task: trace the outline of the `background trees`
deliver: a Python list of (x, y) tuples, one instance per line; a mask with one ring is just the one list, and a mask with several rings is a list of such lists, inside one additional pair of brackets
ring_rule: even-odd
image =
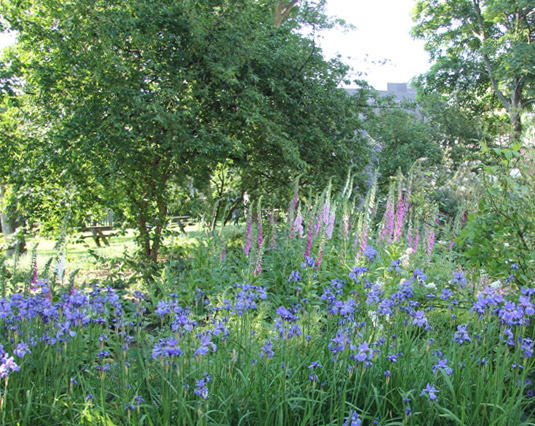
[(181, 186), (193, 179), (195, 186), (205, 185), (218, 165), (225, 164), (239, 172), (244, 191), (285, 189), (298, 173), (314, 170), (314, 183), (321, 186), (332, 176), (344, 176), (348, 164), (362, 164), (367, 161), (366, 144), (354, 136), (359, 125), (357, 103), (337, 87), (348, 69), (338, 61), (325, 61), (314, 42), (295, 30), (303, 25), (326, 25), (325, 16), (305, 3), (300, 7), (291, 7), (282, 20), (274, 25), (274, 3), (270, 1), (222, 0), (183, 2), (167, 0), (119, 0), (113, 1), (83, 0), (67, 3), (55, 0), (14, 2), (2, 0), (3, 26), (18, 31), (18, 42), (13, 51), (13, 61), (22, 64), (16, 74), (17, 96), (24, 97), (24, 122), (41, 131), (31, 133), (31, 140), (23, 142), (28, 174), (34, 174), (37, 166), (81, 203), (78, 211), (87, 212), (87, 203), (121, 211), (138, 232), (140, 247), (147, 258), (156, 259), (167, 220), (170, 184)]
[(526, 0), (419, 0), (414, 12), (415, 26), (413, 30), (415, 36), (426, 41), (426, 48), (436, 62), (422, 80), (423, 86), (426, 90), (449, 94), (477, 113), (491, 110), (496, 107), (504, 108), (509, 118), (515, 140), (521, 135), (522, 129), (521, 113), (532, 107), (535, 100), (533, 85), (535, 81), (535, 8), (532, 1)]
[(440, 142), (440, 135), (432, 123), (422, 120), (415, 104), (405, 103), (400, 105), (390, 98), (378, 99), (377, 100), (377, 113), (366, 121), (365, 127), (377, 144), (376, 148), (377, 154), (377, 163), (380, 172), (379, 185), (386, 188), (390, 177), (395, 176), (400, 170), (404, 175), (408, 173), (415, 161), (425, 158), (427, 166), (434, 166), (441, 163), (443, 154)]

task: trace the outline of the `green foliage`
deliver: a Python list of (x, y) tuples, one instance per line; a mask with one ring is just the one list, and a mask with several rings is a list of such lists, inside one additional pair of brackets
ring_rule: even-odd
[[(264, 217), (258, 202), (249, 210), (258, 212), (249, 230), (232, 226), (221, 231), (194, 234), (168, 250), (169, 259), (151, 280), (126, 289), (118, 276), (97, 284), (62, 288), (51, 281), (36, 281), (31, 267), (21, 279), (24, 289), (8, 288), (1, 302), (0, 329), (3, 337), (0, 357), (3, 385), (0, 394), (0, 420), (3, 425), (31, 424), (188, 425), (192, 424), (309, 425), (340, 425), (358, 415), (363, 424), (418, 425), (531, 425), (535, 419), (533, 335), (533, 289), (525, 288), (521, 292), (498, 291), (467, 275), (453, 263), (449, 244), (439, 244), (431, 253), (422, 242), (413, 250), (404, 231), (394, 243), (380, 242), (373, 225), (375, 190), (373, 185), (362, 208), (355, 206), (359, 194), (350, 195), (351, 175), (340, 195), (331, 185), (321, 193), (296, 197), (297, 202), (279, 222)], [(422, 177), (415, 168), (409, 180), (400, 175), (392, 187), (399, 198), (396, 215), (407, 228), (412, 212), (426, 209), (426, 197), (416, 185)], [(401, 201), (410, 203), (407, 213), (400, 207), (399, 192), (405, 185), (413, 188), (412, 194)], [(368, 229), (368, 250), (358, 256), (362, 230)], [(516, 151), (499, 151), (499, 159), (516, 162)], [(423, 390), (432, 386), (438, 390), (435, 402)], [(21, 371), (6, 367), (11, 356)], [(252, 236), (248, 255), (241, 245)], [(0, 268), (0, 279), (5, 283), (5, 268)], [(506, 316), (515, 305), (515, 319)], [(20, 354), (26, 343), (30, 352)]]
[(406, 109), (396, 105), (394, 101), (386, 99), (380, 102), (381, 107), (377, 115), (366, 122), (366, 128), (370, 135), (377, 142), (377, 156), (380, 173), (380, 185), (383, 189), (391, 177), (395, 176), (399, 170), (406, 175), (414, 163), (420, 159), (425, 159), (428, 166), (433, 166), (441, 163), (443, 154), (440, 144), (441, 141), (432, 124), (422, 120), (418, 117), (413, 105), (406, 105)]
[(535, 276), (535, 200), (533, 189), (535, 182), (533, 171), (533, 149), (529, 149), (521, 154), (519, 144), (509, 149), (495, 149), (489, 152), (498, 160), (498, 164), (485, 167), (484, 181), (482, 185), (478, 209), (468, 215), (468, 220), (459, 240), (462, 246), (463, 255), (469, 267), (475, 267), (477, 272), (481, 269), (492, 278), (507, 278), (509, 274), (506, 270), (514, 264), (518, 264), (519, 272), (514, 274), (520, 285), (530, 284)]
[(419, 0), (414, 10), (415, 25), (413, 32), (415, 36), (425, 40), (425, 46), (435, 61), (430, 71), (421, 78), (420, 82), (424, 90), (448, 95), (477, 114), (492, 112), (498, 108), (505, 109), (514, 132), (512, 136), (517, 140), (522, 131), (521, 112), (530, 110), (535, 100), (533, 86), (535, 80), (534, 45), (535, 36), (534, 5), (528, 1), (492, 0)]
[[(190, 295), (173, 295), (180, 279), (173, 260), (161, 274), (162, 294), (117, 291), (96, 286), (82, 288), (68, 294), (52, 292), (42, 283), (12, 300), (4, 299), (5, 310), (0, 322), (6, 337), (2, 351), (13, 357), (21, 371), (8, 371), (0, 397), (2, 425), (15, 425), (23, 419), (28, 423), (138, 425), (240, 424), (270, 425), (341, 424), (355, 411), (365, 423), (420, 425), (479, 424), (526, 425), (533, 423), (533, 373), (535, 365), (524, 344), (503, 341), (506, 327), (490, 308), (481, 316), (468, 310), (475, 300), (476, 283), (450, 282), (453, 265), (442, 262), (439, 270), (427, 263), (429, 278), (414, 269), (426, 260), (410, 256), (395, 268), (388, 266), (402, 253), (397, 246), (381, 248), (377, 259), (363, 261), (366, 268), (355, 280), (347, 278), (347, 269), (337, 267), (339, 256), (325, 257), (323, 268), (303, 267), (302, 289), (310, 283), (320, 297), (296, 304), (279, 293), (283, 288), (268, 288), (265, 294), (257, 285), (233, 284), (223, 272), (232, 265), (222, 263), (218, 282), (202, 282), (202, 289), (189, 288)], [(199, 280), (210, 270), (203, 266), (214, 259), (207, 243), (190, 247)], [(532, 327), (516, 325), (509, 330), (519, 339), (532, 335)], [(430, 328), (415, 324), (413, 310), (424, 312)], [(421, 391), (430, 384), (438, 389), (437, 400), (432, 401)], [(389, 314), (379, 312), (384, 300), (398, 300)], [(455, 339), (461, 325), (470, 339), (459, 344)], [(16, 355), (20, 343), (28, 343), (29, 353)], [(179, 351), (169, 355), (160, 349), (164, 344)], [(441, 296), (444, 288), (456, 296), (446, 301)], [(277, 313), (278, 307), (286, 307), (288, 315)], [(288, 254), (287, 247), (280, 247), (281, 255)], [(448, 366), (437, 368), (440, 359)], [(53, 314), (55, 321), (43, 320)], [(203, 341), (211, 342), (201, 351)]]
[(261, 191), (284, 192), (297, 174), (314, 170), (314, 184), (324, 184), (332, 175), (341, 177), (347, 163), (362, 164), (366, 159), (366, 143), (355, 138), (355, 130), (360, 127), (357, 105), (338, 87), (349, 69), (337, 60), (326, 62), (312, 40), (296, 30), (304, 26), (322, 27), (329, 24), (323, 14), (323, 3), (295, 8), (280, 27), (273, 26), (273, 2), (227, 1), (202, 2), (144, 1), (137, 0), (64, 3), (56, 0), (18, 2), (6, 0), (2, 2), (5, 26), (18, 32), (18, 40), (10, 64), (24, 64), (12, 71), (25, 106), (19, 128), (20, 137), (32, 144), (21, 142), (26, 165), (25, 177), (39, 170), (60, 188), (67, 188), (74, 210), (85, 215), (89, 203), (122, 212), (130, 225), (136, 227), (145, 257), (156, 259), (169, 212), (171, 186), (205, 188), (219, 165), (232, 167), (241, 180), (238, 192), (249, 191), (255, 198)]
[(423, 120), (427, 122), (432, 129), (431, 134), (433, 139), (439, 143), (451, 164), (452, 169), (456, 169), (466, 162), (478, 161), (480, 155), (480, 143), (486, 140), (488, 145), (492, 143), (492, 137), (496, 135), (497, 131), (489, 128), (488, 114), (475, 114), (460, 102), (453, 102), (446, 96), (424, 90), (419, 91), (418, 102), (419, 111)]

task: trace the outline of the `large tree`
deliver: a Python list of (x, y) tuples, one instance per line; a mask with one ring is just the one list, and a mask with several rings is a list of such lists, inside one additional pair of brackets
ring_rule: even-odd
[(435, 63), (422, 81), (425, 89), (449, 94), (480, 112), (497, 107), (503, 108), (509, 116), (514, 138), (518, 138), (522, 131), (521, 114), (535, 104), (535, 5), (532, 0), (419, 0), (414, 11), (415, 26), (413, 32), (415, 36), (425, 40), (425, 46)]
[(313, 40), (296, 31), (303, 24), (325, 24), (325, 19), (304, 2), (301, 8), (290, 2), (287, 11), (278, 10), (281, 1), (221, 0), (188, 1), (164, 0), (25, 0), (21, 1), (1, 0), (4, 26), (18, 32), (17, 60), (23, 63), (19, 91), (36, 114), (26, 117), (37, 128), (40, 159), (46, 152), (47, 166), (58, 180), (89, 199), (124, 212), (138, 230), (140, 245), (145, 256), (156, 260), (167, 220), (170, 183), (182, 184), (186, 179), (207, 180), (216, 165), (231, 161), (251, 187), (287, 185), (297, 174), (314, 169), (318, 178), (342, 175), (349, 164), (364, 162), (365, 145), (354, 137), (359, 124), (355, 103), (338, 87), (348, 69), (338, 61), (325, 61)]

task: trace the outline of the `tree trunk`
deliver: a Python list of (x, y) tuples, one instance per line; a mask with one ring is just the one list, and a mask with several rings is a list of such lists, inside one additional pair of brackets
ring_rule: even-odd
[(157, 212), (156, 225), (154, 229), (154, 233), (152, 241), (152, 245), (149, 256), (152, 261), (157, 262), (158, 260), (159, 249), (161, 245), (162, 237), (162, 231), (166, 228), (168, 220), (167, 216), (168, 212), (168, 209), (166, 201), (163, 197), (157, 196)]
[[(16, 233), (18, 226), (22, 225), (16, 218), (10, 217), (4, 206), (0, 210), (0, 224), (4, 238), (8, 244), (8, 248), (6, 252), (7, 256), (13, 256), (15, 252), (24, 253), (26, 250), (26, 243), (24, 233)], [(0, 184), (0, 203), (3, 203), (6, 190), (6, 184)]]
[(221, 199), (217, 199), (216, 203), (210, 226), (210, 230), (213, 231), (215, 230), (217, 224), (217, 220), (219, 216), (222, 202), (221, 203)]
[(224, 219), (223, 226), (224, 228), (228, 222), (231, 218), (233, 213), (236, 209), (238, 206), (238, 205), (242, 203), (244, 198), (244, 191), (242, 191), (240, 196), (233, 204), (229, 210), (227, 214)]
[(140, 214), (137, 220), (138, 231), (139, 233), (140, 245), (142, 253), (145, 258), (150, 258), (151, 252), (151, 245), (150, 236), (147, 223), (146, 218), (144, 214)]
[[(143, 183), (144, 189), (144, 194), (143, 201), (132, 200), (133, 204), (138, 207), (137, 218), (138, 229), (140, 236), (142, 252), (146, 260), (150, 262), (157, 262), (162, 239), (162, 234), (167, 225), (168, 219), (168, 209), (166, 195), (166, 187), (169, 177), (169, 161), (166, 161), (161, 155), (156, 155), (146, 176)], [(156, 212), (150, 213), (148, 219), (154, 221), (154, 223), (147, 223), (147, 213), (149, 210), (149, 199), (156, 202)]]
[(512, 128), (512, 141), (513, 143), (520, 140), (520, 139), (522, 135), (523, 128), (521, 118), (521, 114), (518, 112), (512, 112), (510, 117)]
[[(0, 219), (2, 231), (3, 235), (6, 240), (12, 235), (14, 231), (10, 220), (6, 212), (5, 206), (0, 209)], [(0, 184), (0, 201), (3, 204), (6, 188), (5, 184)]]
[(523, 101), (524, 77), (521, 77), (515, 80), (516, 83), (511, 95), (509, 114), (512, 127), (512, 136), (511, 138), (513, 143), (519, 141), (521, 137), (523, 128), (521, 118), (523, 107), (522, 103)]

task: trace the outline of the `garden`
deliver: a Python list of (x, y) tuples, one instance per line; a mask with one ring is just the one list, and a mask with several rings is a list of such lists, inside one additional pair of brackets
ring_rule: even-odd
[[(13, 274), (13, 263), (4, 263), (0, 311), (3, 390), (0, 395), (2, 424), (171, 425), (207, 424), (434, 425), (531, 425), (535, 420), (533, 324), (534, 307), (533, 260), (512, 243), (507, 229), (490, 237), (479, 221), (497, 216), (483, 210), (484, 195), (477, 219), (443, 222), (442, 215), (419, 189), (417, 172), (409, 176), (397, 175), (383, 201), (377, 198), (377, 185), (373, 184), (359, 207), (354, 204), (349, 182), (339, 190), (330, 187), (312, 197), (301, 194), (298, 185), (286, 211), (271, 212), (260, 203), (250, 206), (245, 223), (211, 230), (193, 230), (169, 243), (168, 256), (148, 286), (141, 274), (133, 273), (127, 281), (120, 271), (131, 267), (107, 263), (108, 274), (98, 279), (68, 277), (69, 261), (60, 249), (45, 265), (35, 249)], [(477, 264), (480, 257), (469, 254), (481, 232), (506, 255), (484, 265)], [(527, 184), (517, 177), (484, 184), (489, 194), (506, 184)], [(523, 236), (533, 244), (533, 233)], [(511, 198), (521, 189), (511, 189)]]
[(344, 20), (326, 15), (326, 0), (0, 0), (0, 38), (10, 32), (12, 43), (0, 53), (0, 426), (78, 425), (85, 426), (257, 425), (278, 426), (535, 425), (535, 282), (535, 62), (535, 16), (533, 2), (500, 0), (417, 0), (414, 7), (412, 36), (423, 40), (432, 60), (429, 71), (410, 82), (417, 93), (416, 103), (383, 96), (366, 82), (363, 70), (352, 70), (338, 57), (326, 60), (317, 39), (332, 28), (350, 29)]

